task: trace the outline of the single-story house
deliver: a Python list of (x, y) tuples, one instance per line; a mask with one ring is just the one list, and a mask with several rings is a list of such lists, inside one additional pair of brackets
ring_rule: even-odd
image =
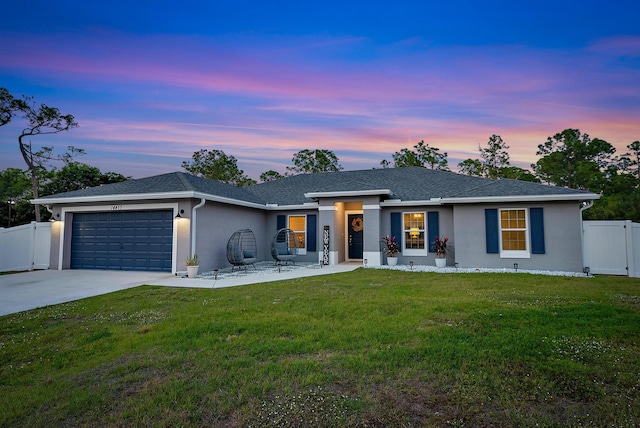
[(556, 270), (581, 272), (583, 268), (581, 212), (600, 196), (593, 193), (509, 179), (489, 179), (416, 167), (408, 167), (297, 175), (242, 188), (180, 172), (171, 173), (43, 197), (32, 202), (46, 205), (53, 214), (51, 269), (106, 269), (163, 271), (174, 273), (185, 270), (185, 258), (197, 252), (202, 272), (227, 267), (226, 247), (229, 237), (238, 229), (252, 229), (257, 240), (257, 260), (272, 260), (270, 250), (272, 238), (278, 229), (286, 227), (297, 232), (300, 246), (298, 260), (332, 265), (344, 262), (361, 261), (373, 267), (386, 262), (381, 237), (393, 234), (400, 244), (399, 264), (434, 264), (435, 252), (433, 244), (436, 236), (447, 236), (452, 249), (447, 256), (448, 265), (463, 268), (513, 268), (515, 262), (522, 269)]

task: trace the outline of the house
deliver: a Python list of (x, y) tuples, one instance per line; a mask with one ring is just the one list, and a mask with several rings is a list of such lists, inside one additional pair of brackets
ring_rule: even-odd
[(43, 197), (32, 202), (47, 205), (53, 215), (51, 258), (51, 269), (108, 269), (164, 271), (173, 273), (185, 270), (185, 259), (194, 252), (199, 255), (201, 272), (229, 266), (226, 257), (226, 242), (236, 229), (253, 229), (258, 245), (257, 260), (271, 260), (270, 247), (272, 237), (279, 228), (286, 227), (298, 232), (300, 252), (297, 260), (334, 264), (350, 261), (361, 261), (371, 266), (386, 263), (380, 237), (393, 234), (401, 243), (399, 263), (434, 264), (433, 242), (436, 236), (447, 236), (453, 249), (447, 256), (447, 264), (468, 267), (513, 268), (515, 262), (522, 269), (559, 270), (581, 272), (583, 268), (581, 214), (599, 196), (589, 192), (506, 179), (495, 180), (415, 167), (298, 175), (242, 188), (178, 172)]

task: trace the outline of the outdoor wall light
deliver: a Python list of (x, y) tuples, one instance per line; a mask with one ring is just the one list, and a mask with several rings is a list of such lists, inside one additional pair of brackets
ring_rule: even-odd
[(184, 209), (181, 209), (175, 217), (176, 219), (183, 218), (181, 214), (184, 214)]

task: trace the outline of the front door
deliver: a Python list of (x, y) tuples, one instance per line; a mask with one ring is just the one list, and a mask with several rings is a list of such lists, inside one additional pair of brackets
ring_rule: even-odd
[(363, 214), (348, 214), (347, 218), (348, 222), (347, 228), (348, 234), (348, 259), (363, 259)]

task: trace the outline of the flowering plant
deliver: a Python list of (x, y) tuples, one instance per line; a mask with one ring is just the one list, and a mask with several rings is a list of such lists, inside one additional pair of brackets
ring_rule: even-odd
[(436, 256), (439, 257), (445, 257), (448, 251), (447, 245), (448, 241), (448, 237), (442, 237), (436, 236), (434, 243), (435, 245)]
[(396, 257), (399, 252), (399, 245), (394, 235), (393, 236), (388, 235), (383, 237), (381, 241), (384, 243), (384, 250), (386, 253), (388, 257)]

